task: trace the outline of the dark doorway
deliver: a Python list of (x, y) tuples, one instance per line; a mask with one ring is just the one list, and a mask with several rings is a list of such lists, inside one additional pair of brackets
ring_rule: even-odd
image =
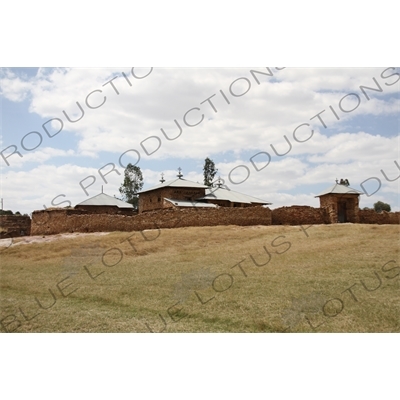
[(343, 223), (347, 222), (347, 211), (346, 202), (341, 201), (341, 202), (338, 203), (338, 222)]

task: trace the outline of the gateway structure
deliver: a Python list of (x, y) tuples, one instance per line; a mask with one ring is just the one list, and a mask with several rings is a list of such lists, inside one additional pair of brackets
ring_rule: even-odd
[(320, 201), (320, 207), (327, 209), (329, 215), (330, 223), (335, 223), (339, 222), (343, 223), (346, 222), (359, 223), (359, 196), (363, 193), (350, 187), (347, 179), (341, 179), (340, 183), (336, 179), (336, 183), (319, 194), (314, 197), (319, 197)]

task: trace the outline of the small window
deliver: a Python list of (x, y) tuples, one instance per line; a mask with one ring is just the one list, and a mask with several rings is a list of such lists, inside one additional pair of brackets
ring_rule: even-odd
[(161, 202), (161, 197), (158, 197), (158, 202)]

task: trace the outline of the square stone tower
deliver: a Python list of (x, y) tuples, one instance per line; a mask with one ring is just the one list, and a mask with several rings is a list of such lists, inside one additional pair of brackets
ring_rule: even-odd
[(328, 188), (315, 197), (319, 197), (320, 201), (320, 207), (327, 209), (329, 217), (330, 223), (342, 223), (346, 222), (359, 223), (359, 197), (362, 193), (350, 187), (347, 179), (341, 179), (340, 184), (336, 179), (336, 184)]

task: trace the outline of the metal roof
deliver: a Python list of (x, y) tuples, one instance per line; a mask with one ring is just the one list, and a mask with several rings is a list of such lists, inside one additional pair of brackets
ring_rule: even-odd
[(181, 207), (187, 207), (206, 208), (217, 208), (217, 205), (213, 204), (197, 202), (197, 201), (177, 200), (166, 198), (164, 199), (170, 202), (176, 206)]
[(133, 205), (129, 203), (123, 201), (116, 198), (103, 193), (101, 193), (78, 204), (75, 206), (116, 206), (120, 208), (133, 208)]
[(263, 200), (247, 195), (220, 187), (215, 189), (207, 189), (205, 196), (198, 199), (199, 200), (224, 200), (229, 201), (233, 203), (241, 203), (250, 204), (254, 203), (257, 204), (268, 205), (273, 204)]
[(358, 191), (348, 186), (336, 183), (319, 194), (314, 197), (318, 197), (329, 194), (352, 194), (359, 195), (364, 193), (359, 191)]
[(142, 191), (138, 194), (151, 191), (162, 188), (169, 187), (190, 188), (208, 188), (208, 186), (193, 182), (180, 178), (176, 178), (176, 179), (165, 182), (145, 190)]

